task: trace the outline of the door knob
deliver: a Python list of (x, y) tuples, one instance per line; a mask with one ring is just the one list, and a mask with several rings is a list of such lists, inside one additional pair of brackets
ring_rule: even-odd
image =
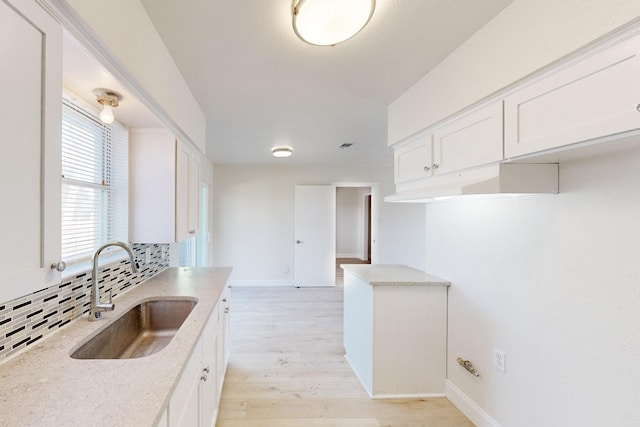
[(303, 243), (301, 240), (296, 240), (296, 244), (300, 244)]

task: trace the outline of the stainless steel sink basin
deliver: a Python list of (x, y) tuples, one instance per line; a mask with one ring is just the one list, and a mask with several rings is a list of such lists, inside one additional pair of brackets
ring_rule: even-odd
[(143, 302), (135, 306), (114, 321), (103, 330), (83, 344), (70, 355), (75, 359), (126, 359), (144, 357), (155, 353), (166, 347), (195, 306), (198, 301), (191, 299), (164, 299)]

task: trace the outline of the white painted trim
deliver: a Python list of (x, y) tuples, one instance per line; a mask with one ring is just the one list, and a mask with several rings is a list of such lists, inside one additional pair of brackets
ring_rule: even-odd
[(434, 393), (430, 394), (374, 394), (371, 398), (376, 400), (389, 399), (407, 399), (430, 398), (441, 398), (447, 396), (443, 393)]
[(445, 393), (447, 398), (466, 416), (474, 423), (476, 427), (501, 427), (501, 425), (496, 421), (465, 394), (448, 380), (445, 381)]
[(275, 287), (279, 286), (292, 287), (296, 286), (293, 280), (230, 280), (228, 284), (232, 287)]

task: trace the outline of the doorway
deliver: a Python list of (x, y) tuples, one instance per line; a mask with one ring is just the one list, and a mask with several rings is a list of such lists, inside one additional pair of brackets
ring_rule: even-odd
[(373, 248), (375, 248), (373, 227), (376, 223), (373, 219), (373, 210), (375, 205), (372, 201), (375, 187), (373, 183), (354, 183), (336, 183), (336, 257), (335, 264), (336, 284), (340, 286), (343, 282), (343, 271), (340, 265), (345, 264), (368, 264), (372, 263)]

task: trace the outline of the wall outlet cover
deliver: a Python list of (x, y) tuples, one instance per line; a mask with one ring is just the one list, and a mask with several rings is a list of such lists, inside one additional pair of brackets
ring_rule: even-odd
[(505, 353), (500, 350), (494, 348), (494, 366), (499, 370), (503, 372), (506, 372), (506, 357)]

